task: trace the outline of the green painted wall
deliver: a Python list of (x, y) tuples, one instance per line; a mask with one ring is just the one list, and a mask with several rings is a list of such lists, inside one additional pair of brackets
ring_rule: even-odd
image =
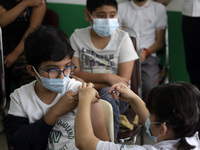
[(59, 28), (61, 28), (69, 37), (74, 31), (74, 29), (81, 28), (85, 27), (90, 25), (90, 23), (85, 20), (84, 12), (85, 8), (85, 6), (84, 5), (66, 4), (48, 3), (47, 2), (47, 7), (50, 9), (54, 10), (58, 15), (59, 21)]
[[(190, 82), (186, 69), (185, 64), (185, 59), (183, 43), (181, 27), (181, 24), (182, 16), (180, 12), (173, 12), (169, 11), (171, 12), (167, 12), (168, 16), (169, 42), (169, 53), (170, 77), (170, 81), (183, 81)], [(69, 36), (73, 33), (74, 29), (78, 28), (82, 28), (90, 25), (90, 23), (85, 21), (84, 11), (85, 7), (84, 5), (65, 4), (49, 3), (47, 5), (48, 8), (53, 10), (58, 14), (59, 20), (59, 28), (60, 28)]]

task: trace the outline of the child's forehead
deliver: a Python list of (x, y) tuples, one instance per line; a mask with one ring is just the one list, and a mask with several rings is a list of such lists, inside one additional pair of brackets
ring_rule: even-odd
[(117, 9), (113, 6), (109, 5), (102, 5), (104, 6), (99, 7), (94, 11), (92, 12), (95, 13), (117, 13)]
[(71, 58), (68, 56), (66, 57), (60, 61), (55, 61), (51, 60), (42, 62), (41, 65), (42, 66), (47, 66), (45, 67), (50, 66), (59, 66), (57, 67), (62, 66), (64, 66), (69, 63), (71, 62)]

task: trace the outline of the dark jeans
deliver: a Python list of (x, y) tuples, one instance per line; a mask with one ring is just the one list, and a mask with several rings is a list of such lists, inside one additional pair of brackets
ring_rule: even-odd
[[(109, 94), (103, 97), (102, 98), (102, 99), (107, 101), (112, 105), (113, 109), (114, 125), (114, 135), (115, 143), (117, 143), (117, 136), (119, 128), (120, 120), (120, 115), (124, 113), (128, 108), (129, 107), (129, 103), (122, 101), (118, 99), (118, 100), (113, 99), (111, 95)], [(99, 92), (100, 98), (101, 96), (102, 95), (108, 92), (110, 88), (111, 87), (106, 87), (102, 89)]]

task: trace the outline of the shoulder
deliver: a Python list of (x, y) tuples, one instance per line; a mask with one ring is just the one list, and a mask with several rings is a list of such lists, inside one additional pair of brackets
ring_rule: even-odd
[(74, 34), (73, 32), (72, 36), (78, 36), (79, 37), (83, 35), (84, 34), (86, 34), (90, 32), (91, 26), (88, 27), (79, 29), (75, 29)]
[(117, 28), (115, 33), (114, 31), (114, 36), (120, 36), (116, 38), (125, 38), (129, 37), (129, 34), (123, 30), (119, 28), (118, 29)]
[(36, 81), (33, 81), (29, 83), (24, 85), (19, 88), (13, 91), (15, 92), (11, 93), (11, 96), (15, 96), (19, 95), (17, 96), (24, 95), (22, 96), (28, 95), (34, 91), (34, 86)]
[(120, 3), (118, 5), (119, 8), (125, 8), (125, 7), (130, 5), (130, 2), (128, 1)]
[(90, 35), (91, 26), (88, 27), (80, 29), (76, 29), (72, 35), (71, 34), (70, 40), (72, 45), (76, 43), (77, 44), (78, 42), (78, 44), (87, 42), (88, 38), (89, 40), (90, 38), (89, 39)]
[(156, 9), (158, 11), (166, 11), (166, 7), (162, 4), (157, 2), (151, 1), (150, 3), (150, 7), (154, 7), (154, 9)]

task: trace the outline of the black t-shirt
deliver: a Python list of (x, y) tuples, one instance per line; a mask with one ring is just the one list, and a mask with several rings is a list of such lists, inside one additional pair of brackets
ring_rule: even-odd
[[(14, 21), (10, 24), (5, 27), (2, 27), (3, 45), (4, 56), (5, 55), (6, 55), (13, 51), (14, 49), (20, 41), (23, 36), (25, 32), (29, 26), (31, 14), (32, 9), (30, 8), (26, 8), (16, 19), (15, 21)], [(17, 0), (0, 0), (0, 5), (4, 7), (7, 11), (16, 6), (21, 0), (17, 2)]]

